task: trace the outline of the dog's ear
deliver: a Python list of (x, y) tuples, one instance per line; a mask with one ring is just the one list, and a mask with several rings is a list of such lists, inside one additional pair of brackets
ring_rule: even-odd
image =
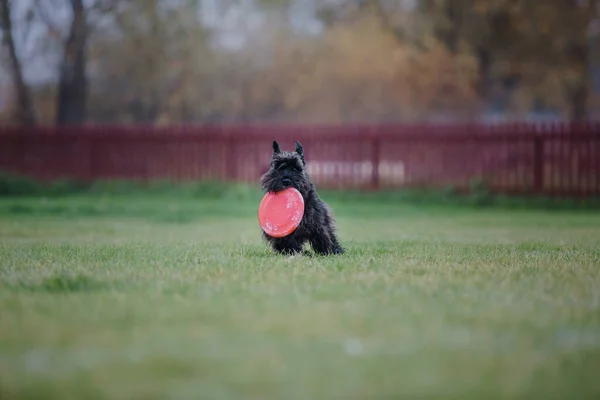
[(305, 163), (304, 156), (304, 152), (302, 144), (300, 142), (296, 141), (295, 146), (295, 150), (297, 154), (299, 154), (300, 157), (304, 165)]
[(276, 142), (278, 141), (273, 140), (272, 146), (273, 148), (273, 154), (277, 154), (282, 152), (281, 151), (278, 143)]

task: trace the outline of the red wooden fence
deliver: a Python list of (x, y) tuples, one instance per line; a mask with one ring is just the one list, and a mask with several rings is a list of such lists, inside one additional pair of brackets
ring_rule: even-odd
[(466, 190), (474, 180), (483, 181), (495, 191), (503, 193), (533, 193), (554, 196), (600, 196), (600, 123), (577, 124), (429, 125), (282, 126), (236, 125), (161, 128), (151, 127), (127, 127), (33, 128), (0, 127), (0, 169), (41, 179), (73, 178), (88, 181), (102, 179), (145, 180), (219, 180), (256, 182), (268, 167), (271, 153), (271, 141), (276, 138), (284, 149), (292, 150), (296, 139), (303, 143), (310, 174), (318, 187), (364, 189), (425, 186), (451, 186)]

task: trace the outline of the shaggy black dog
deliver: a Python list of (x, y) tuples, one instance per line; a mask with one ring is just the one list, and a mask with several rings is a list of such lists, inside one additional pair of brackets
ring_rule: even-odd
[(275, 238), (268, 235), (263, 231), (263, 236), (277, 253), (289, 254), (302, 253), (308, 255), (303, 249), (303, 245), (308, 241), (316, 253), (322, 255), (341, 254), (345, 251), (338, 242), (335, 231), (335, 223), (330, 207), (320, 199), (313, 184), (306, 172), (303, 148), (300, 143), (296, 142), (295, 152), (282, 151), (277, 142), (273, 141), (273, 152), (269, 170), (262, 177), (260, 183), (264, 192), (277, 192), (289, 187), (295, 187), (303, 196), (305, 209), (303, 218), (297, 229), (288, 236), (281, 238)]

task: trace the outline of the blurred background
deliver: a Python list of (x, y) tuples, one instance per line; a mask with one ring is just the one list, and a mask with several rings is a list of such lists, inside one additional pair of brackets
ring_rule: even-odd
[[(486, 180), (499, 190), (517, 192), (534, 190), (545, 193), (595, 193), (600, 190), (598, 126), (589, 122), (600, 116), (600, 0), (137, 0), (1, 0), (3, 48), (0, 75), (0, 119), (4, 132), (0, 168), (47, 177), (120, 178), (210, 178), (255, 181), (268, 165), (271, 140), (277, 136), (285, 147), (303, 139), (317, 182), (345, 187), (422, 185), (439, 184), (465, 187), (474, 180)], [(104, 126), (95, 130), (113, 138), (93, 143), (75, 139), (56, 129), (51, 140), (39, 128), (26, 130), (37, 135), (30, 146), (31, 137), (24, 138), (24, 126), (53, 127), (84, 124)], [(436, 141), (424, 139), (438, 133)], [(488, 135), (485, 144), (477, 136)], [(158, 141), (147, 142), (152, 133)]]

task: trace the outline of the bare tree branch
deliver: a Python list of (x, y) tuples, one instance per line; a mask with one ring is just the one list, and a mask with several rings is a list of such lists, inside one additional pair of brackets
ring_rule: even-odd
[(35, 0), (34, 5), (36, 13), (46, 27), (49, 35), (57, 40), (61, 40), (62, 38), (61, 30), (56, 23), (51, 17), (46, 7), (48, 4), (48, 0)]

